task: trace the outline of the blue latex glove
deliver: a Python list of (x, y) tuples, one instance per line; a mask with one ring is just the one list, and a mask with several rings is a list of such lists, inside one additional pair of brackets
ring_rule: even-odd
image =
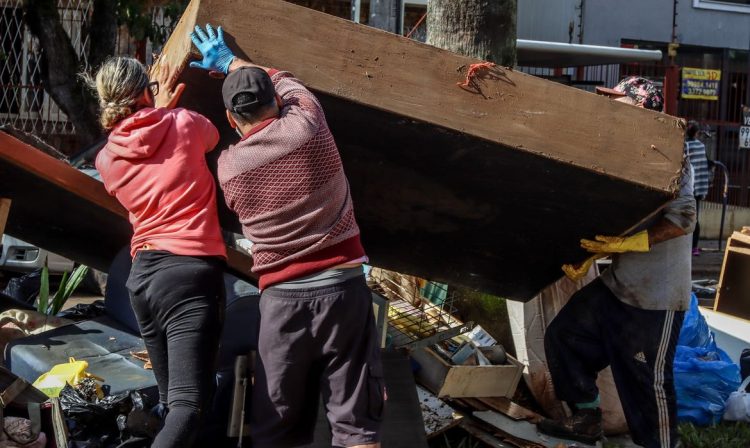
[(212, 71), (219, 71), (225, 74), (229, 72), (229, 67), (235, 57), (231, 50), (227, 47), (224, 41), (222, 28), (219, 26), (215, 32), (211, 25), (207, 23), (205, 32), (196, 24), (194, 32), (190, 34), (191, 39), (201, 53), (204, 58), (200, 61), (194, 61), (190, 63), (190, 67), (194, 67)]

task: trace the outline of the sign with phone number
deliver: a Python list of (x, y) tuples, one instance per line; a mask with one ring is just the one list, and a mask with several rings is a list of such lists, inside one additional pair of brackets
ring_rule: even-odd
[(710, 100), (714, 101), (718, 100), (721, 75), (721, 70), (682, 67), (682, 81), (681, 98), (686, 99), (691, 99)]

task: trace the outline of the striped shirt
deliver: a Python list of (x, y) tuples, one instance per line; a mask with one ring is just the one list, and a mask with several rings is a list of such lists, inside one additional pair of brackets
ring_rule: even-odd
[(703, 199), (707, 195), (710, 182), (708, 164), (705, 148), (704, 144), (695, 138), (694, 140), (685, 141), (685, 152), (694, 170), (694, 196)]

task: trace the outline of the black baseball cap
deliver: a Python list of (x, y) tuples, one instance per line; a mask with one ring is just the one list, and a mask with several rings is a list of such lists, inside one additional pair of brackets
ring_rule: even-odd
[[(255, 110), (260, 106), (267, 104), (275, 98), (276, 92), (272, 80), (266, 71), (257, 67), (243, 67), (229, 73), (223, 82), (222, 91), (223, 101), (225, 106), (229, 111), (237, 113), (250, 112)], [(245, 100), (240, 104), (236, 104), (235, 98), (242, 93), (248, 94), (249, 98)]]

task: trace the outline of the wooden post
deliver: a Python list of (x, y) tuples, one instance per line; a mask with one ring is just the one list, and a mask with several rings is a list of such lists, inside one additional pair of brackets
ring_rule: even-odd
[(7, 221), (11, 204), (11, 200), (4, 198), (0, 198), (0, 236), (4, 235), (5, 228)]

